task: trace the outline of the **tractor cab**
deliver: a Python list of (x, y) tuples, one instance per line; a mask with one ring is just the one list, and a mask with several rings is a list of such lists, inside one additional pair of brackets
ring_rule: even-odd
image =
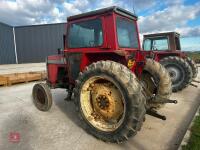
[(180, 34), (176, 32), (168, 32), (164, 33), (159, 33), (151, 34), (147, 34), (142, 37), (144, 37), (143, 44), (143, 49), (147, 51), (153, 50), (154, 51), (172, 51), (181, 50), (180, 41), (179, 36), (180, 38)]
[(143, 36), (143, 49), (146, 53), (148, 58), (148, 55), (151, 59), (152, 58), (157, 61), (160, 62), (160, 60), (166, 57), (171, 56), (177, 56), (183, 58), (187, 57), (185, 53), (181, 51), (180, 38), (180, 34), (176, 32), (164, 32), (166, 33), (161, 33), (147, 34)]
[[(64, 51), (56, 56), (48, 56), (47, 63), (49, 75), (48, 79), (51, 86), (57, 87), (58, 86), (67, 87), (67, 85), (61, 85), (57, 83), (74, 83), (78, 76), (80, 71), (84, 70), (86, 66), (90, 65), (91, 63), (103, 60), (110, 60), (121, 63), (130, 68), (133, 72), (141, 73), (143, 65), (145, 61), (145, 56), (138, 54), (143, 52), (140, 51), (139, 37), (137, 25), (137, 16), (136, 16), (130, 12), (118, 7), (115, 6), (106, 8), (85, 13), (79, 15), (71, 16), (67, 18), (67, 32), (64, 39)], [(63, 80), (62, 77), (65, 77), (69, 82), (58, 81)], [(140, 66), (136, 66), (136, 64), (132, 61), (140, 62)], [(59, 65), (58, 65), (53, 62), (59, 62)], [(59, 74), (59, 76), (56, 75)]]
[(123, 9), (113, 6), (115, 7), (110, 7), (78, 15), (68, 17), (67, 22), (68, 20), (67, 29), (67, 36), (65, 45), (65, 49), (74, 51), (74, 50), (83, 52), (87, 51), (106, 51), (104, 52), (124, 49), (135, 50), (140, 49), (139, 41), (138, 37), (137, 20), (137, 16)]

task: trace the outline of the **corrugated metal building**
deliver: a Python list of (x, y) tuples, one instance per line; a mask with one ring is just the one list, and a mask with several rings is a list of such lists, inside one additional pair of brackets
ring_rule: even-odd
[[(56, 54), (58, 48), (63, 48), (63, 34), (67, 33), (65, 28), (66, 23), (59, 23), (57, 24), (49, 24), (41, 25), (23, 26), (13, 27), (6, 25), (2, 24), (2, 26), (0, 23), (0, 64), (9, 64), (18, 62), (19, 63), (27, 63), (44, 62), (46, 57), (50, 55)], [(16, 54), (15, 51), (15, 45), (16, 47)], [(13, 31), (14, 28), (14, 33)]]
[(63, 48), (63, 34), (65, 34), (65, 23), (61, 23), (57, 24), (51, 24), (41, 25), (25, 26), (15, 27), (16, 46), (17, 50), (18, 62), (21, 63), (29, 63), (40, 62), (44, 62), (46, 57), (49, 55), (56, 54), (58, 48)]
[(2, 23), (0, 23), (0, 64), (9, 64), (16, 63), (15, 51), (14, 44), (13, 27), (10, 26), (6, 24)]

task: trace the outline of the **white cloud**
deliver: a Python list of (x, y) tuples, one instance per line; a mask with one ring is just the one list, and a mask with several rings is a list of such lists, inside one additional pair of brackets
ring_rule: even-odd
[(77, 14), (82, 12), (74, 6), (76, 5), (66, 2), (63, 3), (64, 9), (64, 11), (69, 14), (72, 15)]
[[(139, 24), (140, 30), (142, 33), (156, 32), (169, 31), (173, 31), (176, 30), (181, 32), (182, 34), (184, 30), (187, 26), (187, 22), (192, 20), (198, 17), (200, 12), (200, 3), (196, 3), (195, 5), (188, 6), (184, 6), (182, 3), (181, 6), (178, 2), (178, 5), (175, 5), (168, 7), (161, 11), (158, 11), (152, 15), (144, 17), (141, 16), (139, 20)], [(189, 31), (194, 31), (188, 29), (187, 37), (190, 33)], [(186, 36), (186, 33), (183, 34)]]
[[(91, 10), (115, 5), (123, 7), (130, 10), (132, 6), (132, 0), (124, 0), (126, 1), (120, 0), (75, 0), (71, 1), (67, 0), (15, 0), (17, 1), (9, 0), (1, 0), (0, 3), (0, 21), (7, 23), (11, 25), (21, 25), (34, 24), (47, 23), (62, 22), (66, 21), (66, 17), (68, 16), (77, 14)], [(155, 0), (135, 0), (135, 4), (138, 9), (147, 7), (152, 6)]]
[(2, 21), (9, 24), (14, 25), (30, 24), (34, 24), (42, 22), (49, 13), (49, 11), (53, 10), (53, 4), (49, 3), (51, 2), (47, 0), (21, 0), (11, 1), (1, 0), (0, 3), (0, 21)]
[(187, 37), (192, 36), (193, 37), (200, 36), (200, 26), (195, 26), (197, 27), (188, 27), (176, 28), (175, 31), (176, 31), (180, 33), (181, 33), (182, 38), (183, 37)]
[(105, 7), (116, 5), (132, 11), (133, 5), (136, 11), (136, 12), (145, 11), (147, 10), (151, 14), (148, 16), (139, 16), (139, 26), (141, 33), (146, 33), (168, 31), (178, 31), (185, 36), (200, 35), (199, 30), (200, 27), (196, 27), (192, 28), (187, 25), (187, 22), (196, 18), (200, 15), (200, 3), (188, 6), (184, 5), (183, 0), (167, 0), (163, 3), (167, 6), (165, 9), (157, 11), (157, 9), (161, 4), (160, 0), (98, 0), (15, 0), (17, 1), (9, 0), (0, 0), (0, 21), (12, 25), (24, 25), (33, 24), (50, 23), (65, 22), (67, 16), (69, 16), (92, 10)]

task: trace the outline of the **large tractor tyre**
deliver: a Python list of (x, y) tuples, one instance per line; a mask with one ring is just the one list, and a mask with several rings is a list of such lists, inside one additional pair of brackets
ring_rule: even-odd
[(39, 84), (35, 84), (32, 91), (33, 102), (37, 109), (39, 109), (41, 111), (47, 111), (51, 108), (52, 104), (52, 97), (51, 92), (48, 86), (46, 85), (48, 84), (42, 83), (37, 83)]
[(187, 57), (186, 60), (190, 66), (192, 70), (193, 75), (192, 78), (196, 78), (198, 73), (198, 68), (195, 62), (189, 57)]
[(147, 100), (147, 105), (156, 109), (157, 109), (164, 105), (162, 105), (157, 101), (161, 101), (164, 99), (168, 99), (170, 96), (172, 92), (171, 80), (168, 72), (161, 64), (151, 59), (146, 59), (146, 64), (142, 73), (142, 77), (141, 77), (143, 85), (144, 90), (146, 94), (148, 101)]
[(190, 66), (187, 62), (187, 61), (179, 57), (175, 56), (171, 56), (163, 58), (160, 62), (168, 71), (170, 75), (172, 82), (172, 91), (175, 92), (179, 91), (183, 89), (189, 85), (191, 83), (192, 79), (192, 70)]
[(121, 143), (127, 140), (132, 136), (134, 136), (141, 127), (145, 116), (146, 111), (145, 106), (146, 100), (144, 94), (143, 96), (142, 88), (140, 84), (135, 76), (128, 68), (121, 64), (111, 61), (100, 61), (90, 65), (81, 73), (76, 81), (75, 87), (73, 91), (73, 97), (77, 113), (78, 113), (80, 118), (82, 127), (89, 133), (97, 138), (106, 142)]

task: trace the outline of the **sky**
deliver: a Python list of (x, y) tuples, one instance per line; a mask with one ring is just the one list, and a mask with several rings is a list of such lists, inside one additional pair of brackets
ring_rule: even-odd
[(140, 32), (141, 38), (143, 34), (159, 32), (172, 31), (176, 31), (180, 33), (182, 38), (181, 43), (183, 44), (182, 48), (186, 50), (200, 50), (200, 0), (0, 0), (0, 22), (2, 22), (13, 26), (28, 25), (38, 24), (55, 23), (66, 22), (67, 15), (69, 16), (97, 9), (115, 5), (123, 8), (133, 12), (139, 17), (138, 21)]

